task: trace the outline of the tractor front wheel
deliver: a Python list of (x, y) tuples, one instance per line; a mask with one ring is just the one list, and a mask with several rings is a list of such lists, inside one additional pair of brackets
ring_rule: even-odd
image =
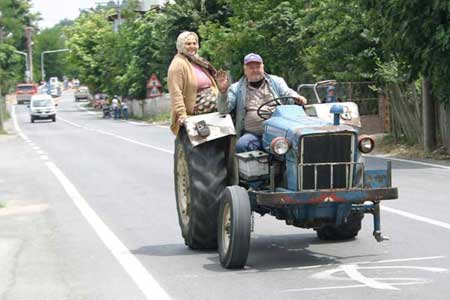
[(226, 268), (231, 269), (243, 268), (246, 263), (250, 246), (251, 224), (251, 209), (250, 202), (247, 191), (243, 188), (238, 186), (231, 186), (226, 189), (220, 204), (218, 220), (218, 248), (221, 265)]

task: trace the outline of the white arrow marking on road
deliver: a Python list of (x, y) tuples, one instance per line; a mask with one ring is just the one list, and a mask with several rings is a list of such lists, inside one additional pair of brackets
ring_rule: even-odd
[[(369, 264), (406, 261), (428, 260), (432, 259), (443, 258), (443, 256), (436, 256), (434, 257), (413, 258), (405, 259), (396, 259), (371, 262), (364, 262), (356, 264), (349, 264), (341, 265), (336, 268), (320, 272), (312, 275), (311, 278), (323, 280), (346, 281), (356, 281), (360, 283), (356, 285), (334, 286), (293, 289), (284, 290), (280, 292), (296, 292), (305, 291), (328, 290), (335, 289), (358, 288), (366, 287), (375, 289), (390, 290), (399, 290), (394, 286), (405, 285), (424, 284), (432, 282), (430, 280), (421, 278), (399, 277), (374, 278), (366, 277), (359, 270), (395, 269), (404, 269), (421, 270), (436, 273), (447, 273), (449, 269), (432, 267), (412, 266), (384, 266), (360, 267), (361, 264)], [(334, 274), (344, 272), (348, 277), (337, 276)]]
[(399, 289), (387, 284), (367, 277), (362, 274), (358, 271), (358, 266), (353, 264), (349, 264), (351, 265), (343, 265), (341, 268), (350, 278), (363, 284), (370, 288), (379, 289), (393, 290), (397, 290)]

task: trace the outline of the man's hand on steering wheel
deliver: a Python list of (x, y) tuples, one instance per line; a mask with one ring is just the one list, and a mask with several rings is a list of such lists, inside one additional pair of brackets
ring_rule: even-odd
[(302, 106), (307, 104), (307, 99), (305, 97), (301, 96), (297, 97), (299, 98), (293, 98), (295, 99), (295, 103)]
[(257, 115), (262, 119), (265, 120), (269, 119), (272, 115), (273, 111), (276, 106), (289, 104), (288, 101), (290, 99), (294, 100), (295, 103), (299, 105), (303, 105), (307, 103), (306, 99), (302, 96), (296, 97), (290, 96), (286, 96), (284, 97), (274, 98), (274, 99), (267, 101), (258, 107), (257, 111)]

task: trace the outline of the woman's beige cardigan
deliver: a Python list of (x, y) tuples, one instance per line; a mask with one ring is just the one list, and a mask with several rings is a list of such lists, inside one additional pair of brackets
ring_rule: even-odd
[[(176, 135), (178, 134), (179, 128), (177, 121), (179, 117), (185, 117), (193, 114), (193, 109), (196, 101), (197, 93), (197, 79), (191, 64), (187, 58), (181, 54), (177, 54), (173, 59), (169, 67), (168, 74), (168, 87), (171, 99), (172, 108), (171, 123), (171, 130)], [(213, 92), (218, 95), (218, 89), (215, 80), (207, 71), (203, 69), (204, 73), (211, 79)]]

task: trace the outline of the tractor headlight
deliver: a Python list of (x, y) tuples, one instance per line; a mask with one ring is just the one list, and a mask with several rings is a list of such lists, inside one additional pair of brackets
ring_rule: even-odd
[(375, 143), (373, 139), (371, 137), (367, 136), (360, 136), (358, 145), (359, 149), (362, 153), (367, 153), (371, 152), (374, 148), (375, 147)]
[(288, 141), (286, 138), (282, 137), (278, 137), (274, 139), (273, 139), (270, 147), (272, 151), (273, 152), (278, 155), (283, 155), (287, 153), (289, 149), (290, 146)]

